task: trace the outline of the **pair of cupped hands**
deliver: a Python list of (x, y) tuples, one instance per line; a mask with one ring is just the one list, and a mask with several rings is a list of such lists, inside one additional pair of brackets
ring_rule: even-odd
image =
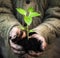
[(47, 45), (47, 44), (44, 37), (34, 32), (29, 33), (29, 40), (27, 37), (26, 31), (20, 30), (20, 27), (19, 29), (16, 25), (16, 27), (13, 27), (10, 32), (9, 35), (9, 42), (11, 49), (15, 54), (22, 55), (26, 54), (26, 53), (32, 56), (39, 56), (41, 53), (42, 55), (42, 53), (45, 49)]

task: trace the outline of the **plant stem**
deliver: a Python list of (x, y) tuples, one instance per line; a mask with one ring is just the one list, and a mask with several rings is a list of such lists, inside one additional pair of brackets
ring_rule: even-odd
[(27, 24), (27, 37), (29, 40), (29, 28)]

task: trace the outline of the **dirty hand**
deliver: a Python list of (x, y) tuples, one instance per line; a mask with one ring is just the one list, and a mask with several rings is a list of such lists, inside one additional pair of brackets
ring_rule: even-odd
[(21, 39), (25, 38), (26, 36), (25, 32), (20, 30), (21, 29), (17, 27), (13, 27), (10, 32), (9, 37), (9, 43), (12, 51), (16, 54), (24, 54), (25, 52), (23, 46), (18, 44), (18, 41)]
[(30, 55), (35, 56), (39, 56), (41, 53), (42, 55), (42, 53), (45, 49), (47, 45), (47, 44), (44, 37), (36, 33), (31, 33), (30, 35), (30, 39), (29, 39), (31, 47), (30, 51), (29, 52)]

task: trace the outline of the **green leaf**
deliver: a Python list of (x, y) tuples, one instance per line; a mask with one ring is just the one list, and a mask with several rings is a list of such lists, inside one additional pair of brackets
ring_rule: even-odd
[(35, 32), (32, 30), (33, 29), (29, 30), (29, 34), (31, 32)]
[(21, 24), (20, 27), (21, 30), (25, 30), (25, 29)]
[(24, 20), (27, 25), (30, 25), (32, 22), (32, 17), (26, 16), (25, 15)]
[(33, 7), (29, 7), (28, 10), (28, 12), (33, 12), (34, 10), (34, 8)]
[(28, 15), (31, 17), (41, 16), (40, 15), (40, 14), (36, 12), (32, 12)]
[(20, 8), (16, 8), (17, 11), (22, 15), (26, 15), (26, 11), (24, 9)]

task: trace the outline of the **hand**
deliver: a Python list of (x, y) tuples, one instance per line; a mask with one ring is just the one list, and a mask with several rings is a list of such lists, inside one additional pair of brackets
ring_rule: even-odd
[(44, 37), (35, 33), (32, 34), (32, 32), (29, 38), (31, 39), (29, 39), (30, 41), (31, 49), (29, 50), (29, 54), (33, 56), (39, 56), (41, 53), (42, 55), (42, 53), (45, 49), (47, 45), (47, 44)]
[[(26, 35), (25, 31), (21, 31), (20, 28), (16, 27), (13, 27), (11, 31), (10, 30), (9, 39), (9, 43), (11, 47), (11, 50), (16, 54), (24, 54), (25, 52), (23, 46), (18, 44), (18, 40), (19, 41), (24, 38), (26, 37)], [(22, 43), (21, 42), (21, 44), (22, 44)]]

